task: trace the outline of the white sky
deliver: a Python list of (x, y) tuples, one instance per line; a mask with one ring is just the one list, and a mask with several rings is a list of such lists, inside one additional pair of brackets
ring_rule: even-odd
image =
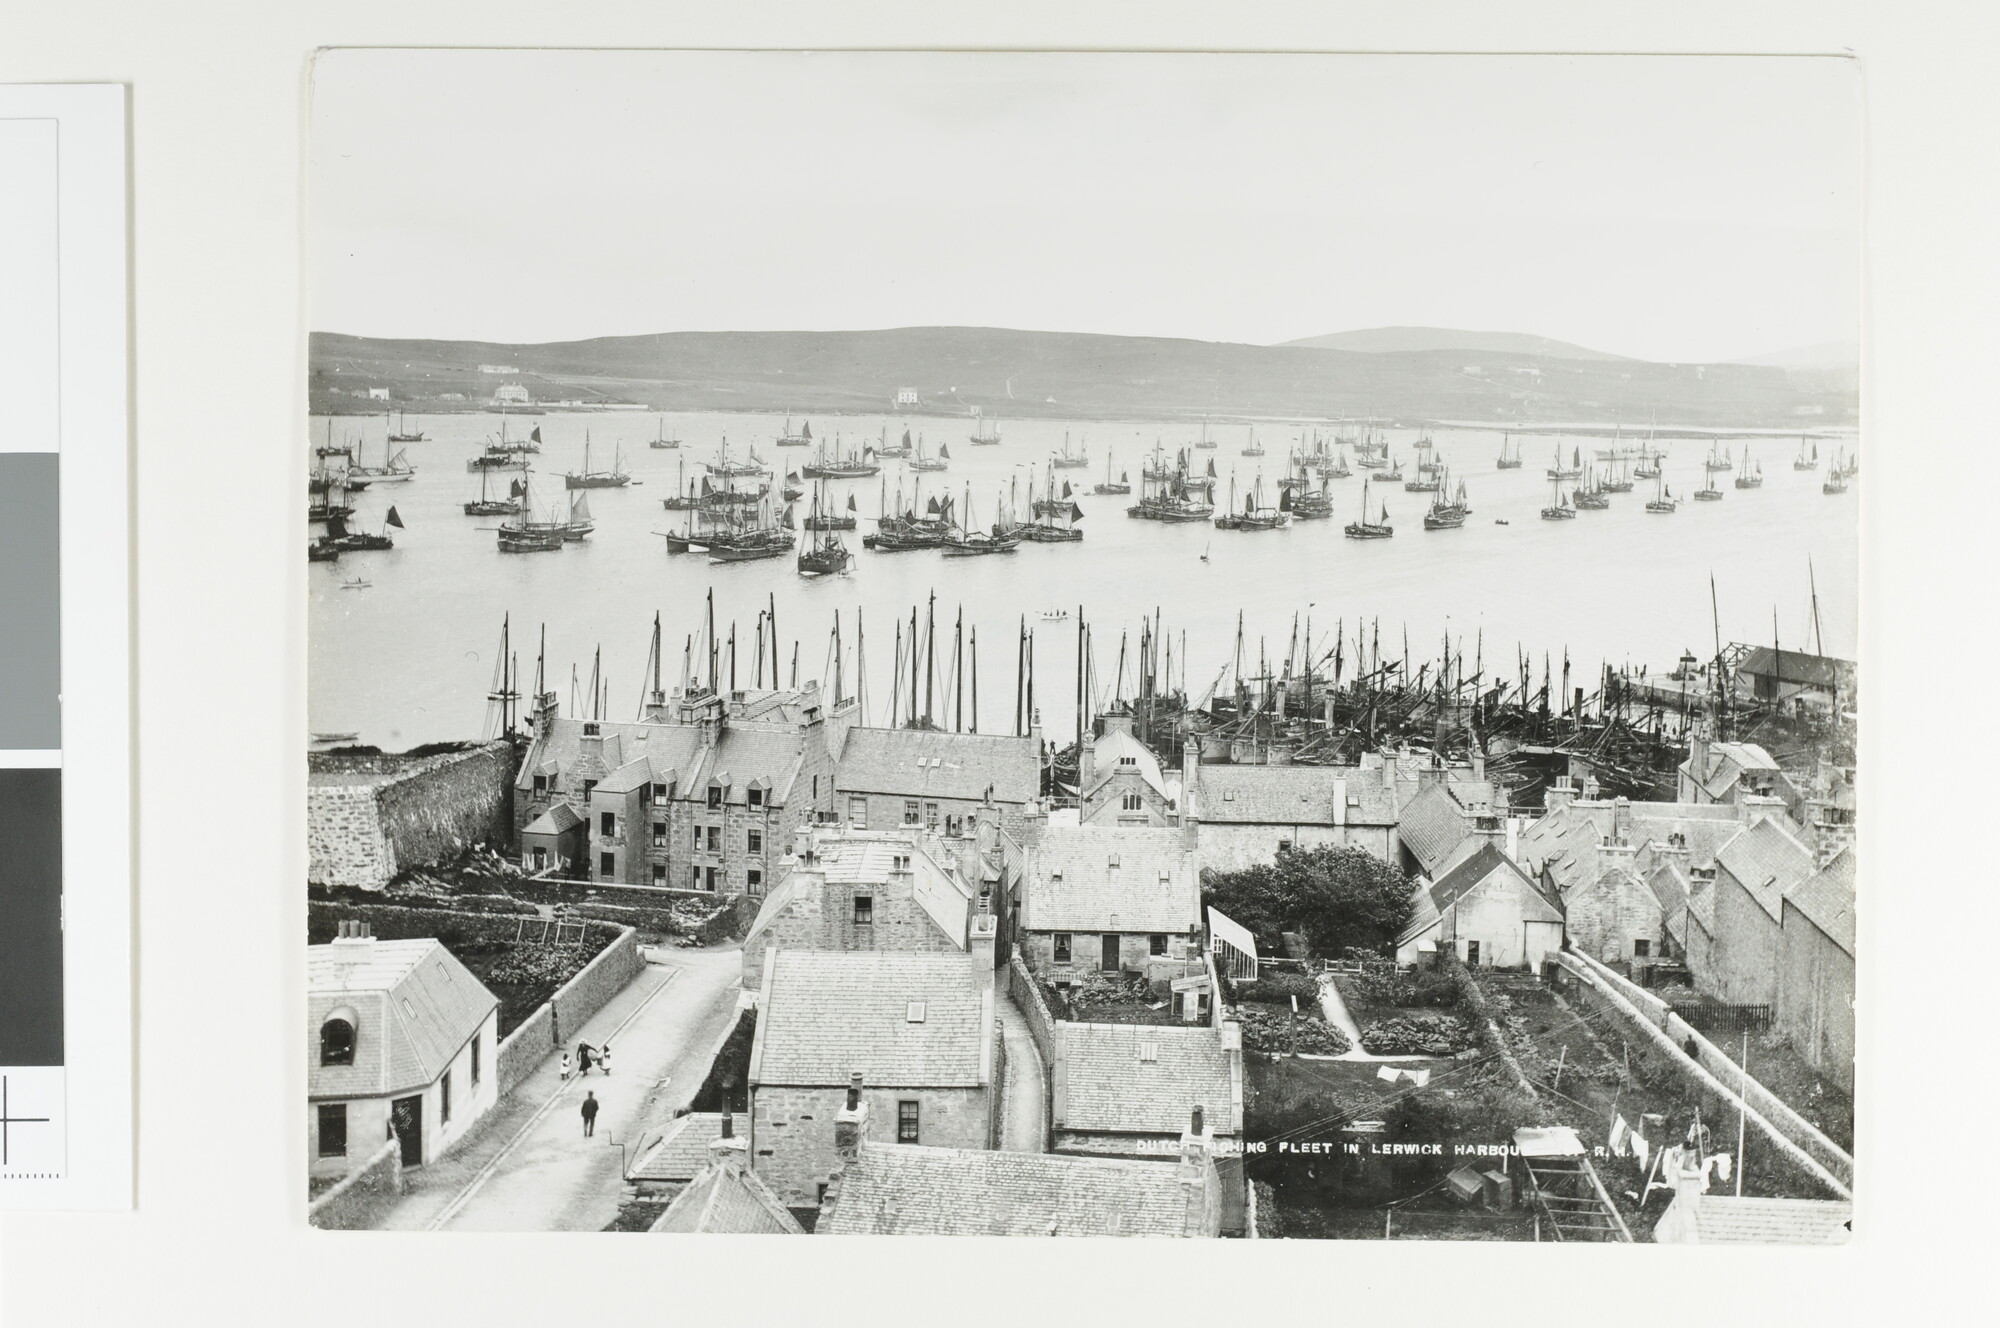
[(1651, 360), (1715, 360), (1858, 337), (1859, 79), (1854, 62), (1830, 58), (1146, 56), (579, 52), (341, 51), (323, 55), (315, 71), (310, 217), (312, 327), (353, 333), (530, 342), (689, 329), (853, 329), (947, 323), (1265, 343), (1379, 324), (1526, 331)]

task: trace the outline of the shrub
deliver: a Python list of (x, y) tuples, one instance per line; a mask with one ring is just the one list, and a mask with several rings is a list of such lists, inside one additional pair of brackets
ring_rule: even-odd
[(1274, 1054), (1303, 1053), (1319, 1055), (1342, 1055), (1350, 1049), (1351, 1043), (1341, 1031), (1315, 1018), (1295, 1017), (1288, 1011), (1273, 1011), (1250, 1006), (1239, 1010), (1245, 1047), (1249, 1050)]
[(1378, 950), (1392, 940), (1408, 920), (1413, 908), (1411, 882), (1398, 868), (1359, 848), (1324, 846), (1305, 850), (1281, 849), (1273, 863), (1255, 865), (1236, 872), (1204, 874), (1204, 900), (1245, 926), (1262, 942), (1274, 945), (1283, 932), (1302, 933), (1318, 953), (1340, 953), (1351, 947)]
[(1412, 1054), (1453, 1055), (1472, 1046), (1476, 1040), (1472, 1026), (1465, 1021), (1451, 1016), (1432, 1014), (1400, 1017), (1380, 1022), (1363, 1032), (1362, 1045), (1368, 1052), (1379, 1055)]
[(1252, 981), (1237, 982), (1234, 989), (1239, 1000), (1258, 1001), (1276, 1004), (1287, 1004), (1294, 995), (1303, 1003), (1317, 1003), (1319, 998), (1319, 986), (1316, 980), (1302, 974), (1271, 973)]
[(1420, 970), (1411, 974), (1398, 974), (1391, 972), (1366, 972), (1352, 979), (1358, 992), (1371, 1004), (1408, 1008), (1432, 1007), (1447, 1008), (1458, 1004), (1459, 989), (1449, 975), (1431, 970)]

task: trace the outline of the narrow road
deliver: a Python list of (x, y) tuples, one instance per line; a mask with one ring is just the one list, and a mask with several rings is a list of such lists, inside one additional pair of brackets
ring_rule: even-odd
[[(560, 1082), (558, 1054), (552, 1054), (489, 1114), (478, 1135), (442, 1161), (408, 1175), (409, 1190), (384, 1225), (388, 1229), (506, 1230), (511, 1231), (600, 1230), (618, 1214), (627, 1152), (637, 1145), (641, 1131), (693, 1097), (706, 1073), (710, 1057), (735, 1016), (741, 969), (740, 949), (731, 946), (708, 949), (664, 949), (583, 1027), (564, 1035), (572, 1047), (577, 1039), (613, 1048), (613, 1072)], [(593, 1138), (583, 1137), (580, 1104), (588, 1091), (601, 1103)]]
[(1006, 1059), (1006, 1086), (1002, 1106), (1001, 1149), (1008, 1151), (1047, 1152), (1045, 1077), (1046, 1071), (1025, 1018), (1003, 985), (996, 991), (996, 1010), (1001, 1023)]

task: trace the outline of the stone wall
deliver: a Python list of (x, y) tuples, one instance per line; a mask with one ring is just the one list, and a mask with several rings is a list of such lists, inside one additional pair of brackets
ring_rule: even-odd
[(504, 1096), (530, 1075), (554, 1049), (553, 1016), (550, 1004), (543, 1003), (501, 1042), (496, 1055), (496, 1071), (498, 1091)]
[(379, 1224), (393, 1207), (403, 1190), (400, 1160), (400, 1142), (392, 1137), (382, 1144), (366, 1163), (330, 1189), (308, 1208), (308, 1221), (321, 1229), (370, 1229)]
[(627, 927), (579, 973), (555, 992), (549, 1003), (552, 1008), (551, 1049), (563, 1045), (577, 1034), (594, 1014), (644, 970), (646, 961), (639, 954), (636, 930)]
[(403, 871), (443, 861), (473, 843), (507, 844), (511, 837), (512, 784), (516, 754), (512, 744), (503, 740), (406, 762), (380, 753), (356, 758), (324, 753), (314, 758), (309, 775), (308, 804), (309, 881), (315, 884), (380, 889)]

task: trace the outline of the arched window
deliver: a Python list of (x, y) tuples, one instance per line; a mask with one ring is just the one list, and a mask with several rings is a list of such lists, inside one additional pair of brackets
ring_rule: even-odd
[(1131, 811), (1141, 810), (1143, 806), (1141, 796), (1136, 793), (1128, 793), (1123, 796), (1122, 806), (1124, 810)]
[(330, 1013), (320, 1028), (320, 1064), (324, 1066), (350, 1065), (354, 1063), (357, 1035), (357, 1020), (352, 1008), (342, 1007)]

